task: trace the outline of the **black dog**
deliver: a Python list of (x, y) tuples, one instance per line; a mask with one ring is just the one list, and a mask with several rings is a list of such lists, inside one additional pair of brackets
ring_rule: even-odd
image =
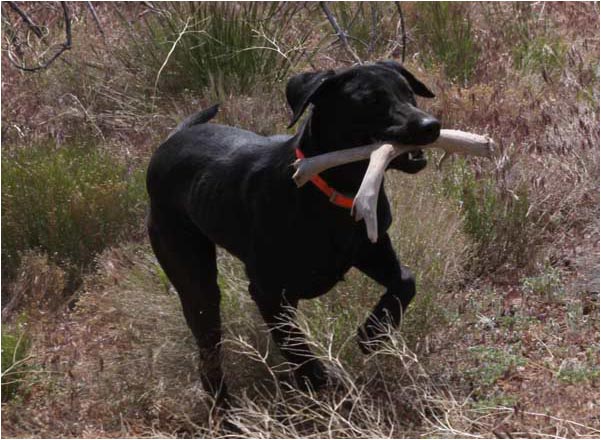
[[(329, 291), (352, 266), (358, 269), (385, 287), (386, 291), (366, 322), (359, 330), (360, 347), (365, 351), (378, 336), (376, 328), (381, 321), (397, 326), (403, 311), (415, 294), (414, 277), (407, 268), (400, 265), (386, 230), (391, 224), (391, 212), (384, 190), (380, 191), (378, 206), (379, 241), (374, 244), (369, 242), (363, 222), (355, 222), (349, 212), (349, 202), (359, 187), (367, 167), (367, 161), (342, 166), (321, 173), (328, 189), (310, 183), (299, 189), (293, 183), (291, 163), (300, 155), (310, 156), (385, 140), (421, 145), (432, 142), (439, 136), (440, 122), (416, 107), (415, 95), (433, 98), (432, 92), (403, 67), (393, 61), (341, 70), (299, 74), (289, 81), (286, 92), (293, 115), (290, 126), (294, 125), (311, 102), (313, 110), (297, 135), (265, 137), (238, 128), (206, 123), (217, 113), (216, 106), (188, 118), (156, 151), (149, 165), (147, 183), (151, 206), (148, 229), (152, 246), (159, 262), (179, 294), (185, 316), (201, 350), (201, 375), (204, 386), (219, 397), (226, 396), (220, 359), (220, 293), (217, 282), (216, 245), (221, 246), (244, 262), (249, 281), (249, 290), (283, 355), (298, 367), (295, 371), (298, 384), (319, 387), (326, 379), (324, 368), (312, 355), (292, 321), (299, 299), (313, 298)], [(391, 163), (392, 168), (414, 173), (424, 168), (427, 162), (420, 151), (412, 155), (401, 156)]]

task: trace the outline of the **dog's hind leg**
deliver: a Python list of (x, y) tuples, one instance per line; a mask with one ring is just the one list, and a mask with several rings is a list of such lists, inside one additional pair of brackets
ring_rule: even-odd
[(322, 363), (316, 358), (309, 348), (304, 335), (296, 323), (295, 319), (298, 300), (288, 299), (280, 292), (267, 292), (260, 289), (255, 283), (251, 281), (249, 291), (270, 330), (273, 339), (287, 361), (294, 365), (294, 376), (299, 387), (318, 389), (327, 383), (327, 375)]
[(376, 243), (367, 243), (359, 253), (353, 265), (362, 272), (386, 288), (385, 292), (362, 327), (358, 331), (360, 349), (366, 353), (377, 346), (377, 341), (381, 335), (384, 326), (389, 325), (395, 328), (398, 326), (403, 313), (416, 293), (415, 279), (410, 269), (400, 264), (388, 234), (382, 234)]
[(204, 389), (215, 396), (219, 404), (227, 395), (221, 364), (220, 348), (221, 334), (220, 307), (220, 292), (217, 282), (216, 246), (191, 225), (173, 221), (159, 221), (151, 216), (148, 223), (148, 230), (152, 247), (160, 264), (179, 295), (186, 320), (197, 342), (200, 352), (200, 374)]

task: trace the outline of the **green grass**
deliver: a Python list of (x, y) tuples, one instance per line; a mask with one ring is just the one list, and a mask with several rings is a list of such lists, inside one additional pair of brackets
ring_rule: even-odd
[(75, 276), (83, 269), (88, 267), (97, 253), (126, 236), (140, 230), (145, 203), (145, 194), (143, 174), (140, 170), (129, 169), (127, 165), (94, 147), (85, 145), (71, 145), (55, 148), (41, 144), (2, 152), (2, 242), (3, 276), (9, 279), (14, 276), (22, 252), (31, 249), (43, 251), (55, 261), (68, 268), (71, 276)]
[(513, 61), (517, 68), (524, 71), (532, 73), (541, 73), (548, 76), (559, 74), (563, 69), (568, 48), (561, 38), (550, 36), (539, 36), (532, 39), (525, 39), (515, 46), (512, 52)]
[(476, 67), (479, 56), (479, 49), (475, 39), (472, 23), (468, 9), (464, 4), (451, 2), (421, 2), (416, 5), (420, 21), (417, 34), (427, 51), (424, 61), (427, 67), (436, 64), (441, 64), (448, 78), (463, 84), (469, 81)]
[[(290, 70), (306, 52), (303, 47), (311, 31), (305, 28), (294, 42), (287, 43), (282, 35), (289, 29), (290, 23), (297, 10), (294, 5), (252, 2), (248, 3), (202, 2), (165, 4), (163, 12), (155, 14), (139, 23), (137, 30), (139, 34), (130, 48), (143, 59), (142, 64), (150, 66), (153, 83), (161, 70), (159, 85), (162, 91), (172, 93), (187, 90), (203, 90), (207, 87), (218, 95), (249, 92), (260, 82), (273, 83), (286, 78)], [(129, 53), (120, 54), (128, 58)]]
[(536, 73), (541, 74), (548, 80), (553, 77), (557, 77), (564, 70), (568, 46), (562, 37), (558, 35), (554, 24), (550, 22), (548, 15), (539, 13), (532, 5), (522, 4), (514, 4), (512, 8), (513, 12), (513, 18), (508, 24), (507, 37), (511, 39), (511, 53), (514, 65), (519, 70), (526, 73)]
[(23, 377), (30, 345), (30, 341), (22, 326), (24, 326), (20, 321), (13, 330), (8, 330), (3, 324), (1, 335), (1, 377), (2, 401), (5, 402), (13, 398), (17, 395), (18, 389)]

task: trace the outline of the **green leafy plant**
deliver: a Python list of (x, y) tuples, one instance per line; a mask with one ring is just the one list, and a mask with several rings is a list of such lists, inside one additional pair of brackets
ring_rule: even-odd
[(504, 350), (494, 347), (473, 347), (469, 350), (473, 354), (479, 365), (467, 371), (468, 376), (478, 383), (487, 386), (493, 385), (498, 380), (515, 367), (524, 366), (527, 360), (518, 354), (512, 354), (510, 350)]
[(89, 265), (97, 253), (122, 238), (140, 229), (145, 202), (145, 193), (142, 170), (133, 170), (108, 154), (88, 146), (73, 145), (56, 148), (41, 145), (2, 152), (2, 242), (3, 276), (13, 277), (20, 260), (20, 253), (29, 249), (38, 249), (46, 253), (55, 261), (68, 268), (72, 278)]

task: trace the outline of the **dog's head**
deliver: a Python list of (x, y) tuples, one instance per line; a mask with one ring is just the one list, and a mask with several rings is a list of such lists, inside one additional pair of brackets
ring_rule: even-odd
[[(399, 64), (393, 61), (386, 61), (373, 64), (354, 67), (337, 72), (332, 70), (299, 74), (290, 79), (286, 90), (287, 100), (293, 112), (290, 126), (294, 125), (302, 115), (309, 104), (313, 104), (312, 131), (315, 140), (324, 152), (367, 144), (379, 141), (393, 141), (406, 144), (423, 145), (430, 143), (437, 139), (440, 133), (440, 121), (417, 107), (416, 96), (431, 98), (435, 95), (412, 74)], [(420, 149), (414, 153), (402, 155), (390, 163), (393, 168), (412, 173), (420, 171), (428, 164)]]

